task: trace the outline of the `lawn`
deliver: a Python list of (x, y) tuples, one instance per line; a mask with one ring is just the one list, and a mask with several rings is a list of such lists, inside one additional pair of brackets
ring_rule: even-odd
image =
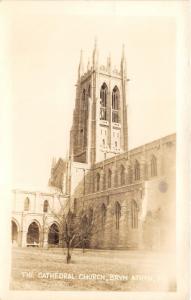
[(16, 290), (93, 290), (116, 291), (175, 291), (176, 287), (174, 255), (170, 254), (164, 254), (152, 252), (131, 251), (117, 250), (86, 250), (84, 254), (81, 249), (75, 249), (72, 253), (72, 259), (70, 264), (66, 264), (66, 259), (65, 250), (56, 248), (49, 249), (31, 248), (13, 248), (12, 253), (12, 278), (10, 284), (10, 288)]

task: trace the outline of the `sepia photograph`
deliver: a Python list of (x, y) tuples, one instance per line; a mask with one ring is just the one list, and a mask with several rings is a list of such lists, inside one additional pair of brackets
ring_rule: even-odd
[(9, 291), (84, 292), (138, 292), (140, 296), (143, 292), (168, 293), (175, 295), (178, 291), (178, 248), (179, 212), (183, 211), (177, 199), (177, 121), (178, 96), (177, 92), (179, 63), (177, 57), (179, 53), (178, 46), (178, 23), (177, 10), (183, 17), (182, 7), (179, 1), (166, 1), (169, 5), (165, 5), (163, 1), (151, 1), (145, 2), (144, 10), (140, 11), (142, 4), (138, 1), (108, 1), (101, 3), (94, 1), (38, 1), (10, 1), (6, 8), (8, 19), (8, 42), (11, 83), (10, 97), (11, 125), (11, 158), (10, 213), (6, 223), (10, 225), (9, 246), (10, 256)]

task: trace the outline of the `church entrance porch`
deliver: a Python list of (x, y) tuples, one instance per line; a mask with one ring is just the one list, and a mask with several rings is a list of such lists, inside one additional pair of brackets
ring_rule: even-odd
[(17, 224), (13, 221), (12, 222), (12, 244), (16, 246), (18, 246), (18, 228)]
[(36, 247), (34, 246), (39, 246), (39, 227), (36, 222), (32, 222), (28, 228), (27, 237), (27, 246), (31, 246)]
[(50, 227), (49, 229), (48, 236), (48, 245), (53, 246), (59, 245), (59, 229), (57, 225), (58, 224), (53, 223)]

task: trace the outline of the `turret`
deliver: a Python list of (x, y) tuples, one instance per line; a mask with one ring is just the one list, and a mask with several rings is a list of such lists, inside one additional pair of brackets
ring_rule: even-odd
[(107, 59), (107, 70), (110, 74), (111, 70), (111, 56), (110, 53)]
[(98, 54), (99, 56), (97, 45), (97, 39), (95, 39), (95, 41), (93, 53), (92, 58), (93, 68), (94, 70), (97, 69), (98, 65)]
[(125, 50), (125, 46), (123, 43), (122, 50), (121, 65), (121, 73), (124, 78), (126, 75), (126, 63)]
[(78, 80), (84, 73), (84, 69), (83, 56), (83, 52), (81, 49), (80, 58), (80, 59), (78, 71)]

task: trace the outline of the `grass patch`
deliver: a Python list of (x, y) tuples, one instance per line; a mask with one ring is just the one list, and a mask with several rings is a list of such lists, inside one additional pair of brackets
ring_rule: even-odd
[[(108, 250), (86, 250), (84, 254), (79, 248), (72, 251), (72, 260), (70, 264), (66, 264), (66, 257), (64, 249), (60, 249), (20, 248), (13, 248), (12, 253), (12, 276), (10, 284), (10, 288), (16, 290), (91, 290), (114, 291), (161, 291), (176, 290), (175, 278), (169, 274), (160, 268), (165, 255), (157, 253), (132, 251)], [(168, 256), (172, 259), (172, 255)]]

